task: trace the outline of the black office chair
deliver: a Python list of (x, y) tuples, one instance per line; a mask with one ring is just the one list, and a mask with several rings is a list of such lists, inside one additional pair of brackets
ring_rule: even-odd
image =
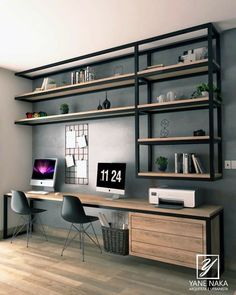
[[(61, 257), (62, 256), (64, 251), (69, 245), (78, 235), (79, 233), (80, 241), (80, 248), (82, 251), (82, 261), (84, 261), (84, 235), (85, 235), (99, 248), (100, 248), (102, 254), (102, 249), (99, 242), (93, 226), (92, 222), (99, 220), (99, 218), (95, 216), (90, 216), (86, 215), (82, 204), (79, 198), (74, 196), (66, 195), (67, 196), (63, 196), (63, 200), (62, 209), (61, 215), (63, 219), (71, 223), (71, 225), (61, 253)], [(91, 226), (95, 237), (96, 241), (85, 231)], [(69, 237), (72, 229), (72, 226), (77, 231), (76, 235), (68, 242)], [(88, 224), (89, 225), (85, 228), (84, 224)], [(79, 228), (75, 225), (75, 224), (79, 224)]]
[(42, 223), (39, 214), (46, 211), (45, 209), (31, 208), (28, 202), (26, 195), (21, 191), (16, 191), (12, 190), (11, 207), (11, 208), (15, 213), (20, 215), (19, 221), (23, 220), (23, 224), (17, 225), (14, 230), (11, 242), (12, 243), (14, 239), (20, 233), (22, 229), (26, 226), (27, 232), (27, 248), (29, 243), (29, 239), (32, 235), (32, 225), (36, 218), (38, 217), (39, 224), (40, 224), (42, 228), (42, 232), (46, 240), (48, 240)]

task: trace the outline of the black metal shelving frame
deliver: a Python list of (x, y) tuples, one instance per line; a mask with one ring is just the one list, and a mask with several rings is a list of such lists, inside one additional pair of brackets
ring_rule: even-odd
[[(140, 171), (140, 145), (147, 145), (147, 143), (138, 143), (140, 126), (140, 114), (145, 113), (145, 108), (139, 109), (139, 80), (146, 82), (147, 86), (147, 104), (151, 103), (152, 93), (152, 83), (175, 79), (181, 79), (188, 77), (199, 75), (208, 75), (209, 95), (209, 103), (201, 105), (196, 104), (191, 110), (203, 109), (204, 108), (208, 110), (209, 120), (209, 140), (204, 142), (199, 141), (198, 143), (207, 144), (209, 145), (209, 176), (202, 180), (216, 180), (222, 178), (222, 129), (221, 122), (222, 118), (221, 101), (215, 101), (213, 89), (214, 74), (216, 74), (216, 86), (221, 93), (221, 76), (220, 43), (220, 35), (212, 23), (208, 23), (203, 25), (176, 32), (171, 33), (167, 36), (158, 36), (152, 40), (156, 41), (164, 38), (168, 38), (204, 29), (207, 30), (207, 35), (202, 38), (207, 41), (208, 51), (207, 70), (185, 75), (173, 76), (168, 78), (155, 80), (145, 80), (149, 75), (153, 75), (153, 72), (142, 75), (141, 73), (139, 76), (139, 44), (135, 48), (135, 133), (136, 175), (138, 177), (144, 177), (148, 178), (148, 176), (139, 175)], [(153, 142), (148, 144), (148, 170), (147, 174), (152, 171), (153, 163), (153, 145), (165, 145), (170, 144), (175, 145), (181, 143), (178, 141), (173, 141), (172, 143), (168, 142)], [(151, 113), (152, 107), (151, 105), (146, 107), (147, 121), (147, 128), (148, 138), (152, 138), (152, 119), (153, 113), (161, 112), (161, 108)], [(218, 173), (215, 172), (215, 145), (218, 146), (217, 160), (218, 164)], [(162, 112), (181, 111), (185, 110), (184, 108), (176, 109), (172, 108), (166, 109), (164, 105)], [(216, 141), (214, 132), (215, 116), (214, 111), (215, 107), (217, 111), (216, 119), (217, 131), (217, 139)], [(188, 178), (178, 175), (178, 179), (200, 180), (199, 178), (191, 177), (191, 173)], [(152, 52), (147, 55), (147, 64), (148, 66), (152, 64)], [(173, 177), (163, 173), (163, 176), (157, 176), (157, 178), (174, 179)], [(180, 144), (196, 144), (196, 140), (189, 140), (187, 142), (183, 142)], [(214, 61), (214, 47), (213, 45), (214, 39), (216, 43), (215, 48), (216, 53)], [(189, 68), (192, 69), (199, 66), (189, 64)], [(176, 46), (172, 45), (171, 48), (180, 46), (177, 43)], [(188, 108), (188, 104), (186, 104), (186, 111)], [(149, 176), (153, 178), (154, 176)]]
[[(209, 114), (209, 140), (200, 142), (209, 145), (209, 157), (210, 169), (209, 178), (204, 179), (190, 176), (181, 178), (179, 175), (176, 179), (205, 180), (213, 180), (222, 178), (222, 141), (221, 112), (221, 102), (215, 99), (213, 93), (213, 84), (214, 74), (216, 74), (216, 80), (217, 88), (221, 91), (220, 50), (220, 38), (219, 34), (212, 23), (208, 23), (189, 28), (130, 43), (85, 55), (50, 64), (17, 73), (14, 75), (33, 80), (47, 76), (69, 72), (82, 67), (89, 66), (93, 66), (119, 60), (130, 58), (134, 59), (134, 72), (128, 77), (117, 77), (117, 81), (129, 81), (129, 85), (111, 85), (108, 77), (106, 81), (94, 81), (95, 88), (86, 90), (87, 85), (75, 85), (60, 89), (49, 91), (49, 93), (55, 93), (55, 97), (41, 98), (48, 95), (44, 92), (34, 93), (27, 95), (19, 95), (15, 99), (34, 103), (41, 100), (54, 99), (75, 95), (80, 95), (80, 93), (69, 93), (68, 91), (81, 88), (85, 89), (83, 93), (88, 93), (126, 87), (134, 87), (135, 98), (134, 101), (134, 111), (128, 115), (135, 117), (135, 146), (136, 176), (139, 177), (140, 167), (140, 146), (143, 144), (138, 142), (140, 125), (140, 115), (147, 116), (148, 139), (152, 137), (152, 118), (153, 114), (167, 112), (175, 112), (187, 110), (207, 109)], [(152, 93), (153, 83), (176, 79), (181, 79), (200, 75), (208, 75), (209, 93), (209, 99), (204, 102), (182, 102), (180, 107), (178, 103), (169, 106), (163, 105), (156, 106), (152, 105)], [(139, 58), (145, 56), (147, 66), (152, 66), (152, 57), (154, 53), (161, 51), (188, 45), (192, 45), (203, 41), (207, 42), (208, 50), (208, 59), (198, 64), (185, 64), (175, 69), (176, 74), (170, 75), (174, 69), (159, 69), (151, 72), (139, 71)], [(191, 36), (175, 42), (167, 42), (167, 44), (158, 46), (141, 49), (149, 44), (198, 32), (205, 31), (199, 36)], [(147, 105), (143, 106), (139, 106), (139, 87), (142, 85), (147, 85)], [(152, 171), (153, 161), (153, 145), (156, 143), (148, 144), (148, 171)], [(20, 120), (15, 122), (17, 124), (34, 126), (42, 124), (40, 121), (30, 122)], [(51, 124), (55, 123), (75, 121), (81, 119), (72, 117), (67, 120), (51, 120), (43, 124)], [(218, 171), (219, 175), (215, 178), (215, 145), (219, 146), (217, 155), (218, 163)], [(99, 60), (83, 62), (83, 60), (97, 58), (110, 53), (114, 53), (114, 57), (104, 58), (103, 57)], [(115, 111), (106, 118), (117, 117), (127, 115), (127, 113), (119, 112), (117, 115)], [(214, 137), (214, 131), (215, 117), (217, 124), (217, 141)], [(115, 56), (115, 52), (123, 50), (129, 51), (127, 53)], [(97, 119), (95, 114), (94, 117), (83, 117), (84, 120)], [(215, 42), (216, 55), (214, 60), (213, 45), (214, 40)], [(157, 77), (152, 80), (149, 78), (155, 73)], [(164, 175), (160, 178), (171, 179), (175, 179)], [(188, 145), (196, 141), (187, 140)], [(66, 66), (72, 63), (76, 64), (69, 67)], [(171, 144), (181, 144), (178, 142), (172, 142)], [(214, 109), (218, 110), (215, 116)], [(190, 69), (190, 73), (185, 71)], [(102, 85), (102, 89), (98, 88)], [(62, 66), (66, 68), (61, 69)]]

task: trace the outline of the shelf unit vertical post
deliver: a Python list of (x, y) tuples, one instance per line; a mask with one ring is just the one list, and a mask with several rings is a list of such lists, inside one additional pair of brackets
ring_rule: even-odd
[[(153, 147), (154, 146), (150, 145), (148, 147), (148, 171), (152, 171), (153, 159)], [(150, 104), (152, 103), (152, 84), (149, 80), (147, 83), (147, 103)], [(151, 138), (152, 136), (152, 121), (153, 117), (151, 113), (148, 113), (147, 117), (148, 125), (148, 138)], [(153, 53), (149, 52), (147, 54), (147, 66), (151, 66), (152, 64), (152, 54)]]
[(207, 27), (208, 35), (207, 41), (208, 43), (208, 76), (209, 96), (209, 132), (210, 140), (209, 147), (210, 167), (210, 178), (213, 179), (214, 177), (215, 172), (214, 161), (214, 102), (213, 81), (213, 31), (212, 24), (208, 24), (208, 29)]
[(140, 124), (138, 107), (139, 103), (139, 80), (138, 76), (139, 66), (139, 47), (137, 43), (134, 47), (134, 65), (135, 85), (135, 150), (136, 170), (136, 175), (137, 177), (140, 170), (140, 146), (138, 145), (139, 131)]
[[(220, 139), (221, 138), (220, 142), (218, 144), (218, 172), (222, 174), (223, 172), (222, 161), (222, 109), (221, 104), (219, 105), (217, 105), (217, 135)], [(220, 70), (218, 70), (216, 74), (217, 82), (217, 89), (218, 89), (220, 94), (221, 94), (221, 54), (220, 49), (221, 47), (220, 36), (219, 32), (215, 29), (216, 41), (216, 60), (219, 65), (220, 69)]]

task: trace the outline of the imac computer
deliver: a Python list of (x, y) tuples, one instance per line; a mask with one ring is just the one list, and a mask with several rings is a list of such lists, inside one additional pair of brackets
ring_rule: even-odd
[(97, 179), (96, 190), (101, 192), (105, 192), (113, 194), (110, 199), (119, 199), (120, 195), (124, 195), (125, 193), (125, 181), (126, 167), (126, 163), (98, 163), (97, 172)]
[(32, 175), (30, 183), (32, 186), (36, 186), (43, 187), (43, 191), (30, 191), (29, 193), (40, 193), (44, 194), (48, 193), (47, 190), (53, 192), (55, 183), (57, 167), (57, 159), (55, 158), (46, 158), (42, 159), (35, 159), (34, 162)]

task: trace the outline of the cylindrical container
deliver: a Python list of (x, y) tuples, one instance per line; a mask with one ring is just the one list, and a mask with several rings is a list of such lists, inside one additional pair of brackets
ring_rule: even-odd
[(81, 83), (85, 82), (85, 70), (83, 69), (82, 68), (79, 72), (79, 82)]
[(77, 70), (75, 73), (75, 83), (78, 84), (79, 82), (79, 72)]
[(74, 72), (71, 72), (71, 83), (73, 86), (74, 82)]

